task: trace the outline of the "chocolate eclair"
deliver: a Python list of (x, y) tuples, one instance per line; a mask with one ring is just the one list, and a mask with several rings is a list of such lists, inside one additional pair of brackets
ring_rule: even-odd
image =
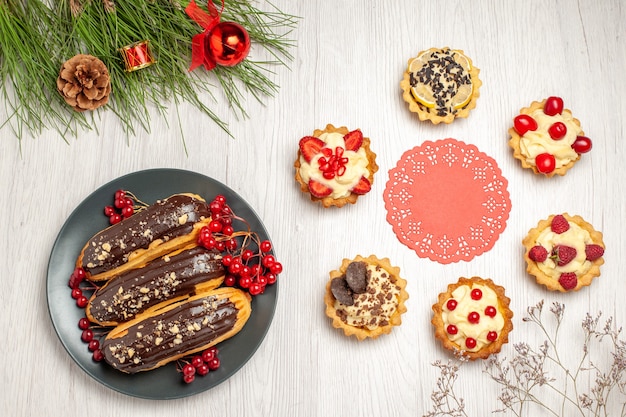
[(137, 315), (164, 301), (177, 299), (202, 290), (209, 290), (219, 287), (224, 279), (225, 272), (221, 261), (222, 255), (217, 250), (209, 250), (201, 246), (194, 246), (187, 249), (170, 254), (147, 263), (144, 267), (131, 270), (114, 277), (93, 293), (86, 308), (86, 315), (90, 321), (103, 326), (115, 326), (121, 323), (132, 319)]
[(196, 242), (201, 228), (210, 222), (211, 218), (210, 210), (205, 200), (198, 195), (190, 194), (176, 194), (153, 204), (116, 224), (105, 229), (93, 236), (84, 247), (77, 260), (76, 266), (82, 268), (90, 280), (95, 281), (107, 280), (126, 271), (143, 266), (145, 263), (179, 249), (184, 246)]
[(237, 334), (243, 328), (251, 313), (250, 295), (238, 289), (227, 286), (208, 291), (174, 302), (166, 302), (160, 307), (138, 315), (135, 319), (114, 328), (103, 341), (101, 348), (105, 361), (117, 370), (131, 374), (154, 369), (181, 358), (206, 349)]

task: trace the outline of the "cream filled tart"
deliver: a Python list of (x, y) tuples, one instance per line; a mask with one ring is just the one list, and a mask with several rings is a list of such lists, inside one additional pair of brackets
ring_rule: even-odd
[(592, 280), (600, 275), (600, 267), (604, 262), (604, 256), (605, 246), (602, 233), (596, 230), (580, 216), (564, 213), (550, 216), (546, 219), (539, 222), (536, 227), (532, 228), (522, 242), (525, 248), (524, 258), (527, 264), (527, 272), (535, 278), (537, 282), (550, 290), (563, 292), (576, 291), (591, 284)]
[(298, 154), (294, 163), (296, 180), (300, 186), (301, 191), (309, 194), (312, 201), (321, 203), (325, 207), (341, 207), (347, 204), (355, 204), (358, 198), (370, 191), (374, 180), (374, 175), (378, 169), (376, 162), (376, 155), (370, 148), (370, 140), (358, 129), (350, 131), (345, 127), (336, 127), (329, 123), (324, 130), (315, 129), (312, 136), (306, 136), (300, 139)]
[(457, 283), (449, 284), (446, 291), (439, 294), (437, 302), (431, 307), (434, 313), (431, 321), (435, 331), (435, 336), (445, 348), (454, 352), (461, 352), (471, 360), (486, 358), (490, 355), (499, 352), (503, 344), (508, 342), (508, 335), (513, 327), (512, 322), (513, 312), (509, 309), (510, 300), (505, 294), (504, 288), (495, 284), (491, 279), (485, 279), (478, 277), (467, 278), (461, 277)]
[(513, 149), (514, 157), (520, 161), (523, 168), (531, 169), (535, 174), (542, 174), (548, 177), (559, 175), (563, 176), (580, 159), (581, 155), (591, 150), (592, 143), (582, 130), (579, 120), (573, 117), (569, 109), (565, 108), (561, 97), (552, 96), (540, 102), (535, 100), (530, 106), (522, 108), (519, 115), (514, 118), (513, 125), (509, 130), (510, 139), (509, 146)]
[(401, 325), (401, 315), (406, 312), (405, 303), (409, 296), (406, 290), (406, 280), (400, 277), (400, 269), (391, 265), (388, 258), (380, 259), (372, 255), (366, 258), (359, 255), (354, 260), (344, 259), (339, 269), (330, 272), (330, 279), (327, 284), (324, 300), (326, 307), (326, 315), (331, 318), (333, 327), (343, 330), (345, 336), (355, 336), (359, 341), (368, 338), (376, 338), (383, 334), (389, 334), (394, 327)]
[(471, 59), (461, 50), (446, 48), (433, 48), (420, 52), (416, 57), (409, 59), (406, 70), (400, 85), (403, 92), (403, 98), (409, 105), (410, 111), (416, 113), (421, 121), (430, 120), (433, 124), (450, 123), (457, 118), (464, 118), (468, 116), (471, 109), (475, 108), (479, 93), (479, 89), (482, 83), (478, 76), (480, 70), (474, 66)]

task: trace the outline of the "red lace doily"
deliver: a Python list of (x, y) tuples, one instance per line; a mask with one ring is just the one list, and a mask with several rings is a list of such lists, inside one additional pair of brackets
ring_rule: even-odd
[(511, 206), (506, 180), (494, 159), (479, 151), (476, 147), (454, 139), (445, 139), (433, 142), (428, 141), (404, 153), (396, 167), (390, 170), (384, 194), (387, 219), (399, 240), (417, 253), (419, 257), (426, 258), (445, 264), (462, 260), (468, 261), (492, 248), (499, 236), (505, 229)]

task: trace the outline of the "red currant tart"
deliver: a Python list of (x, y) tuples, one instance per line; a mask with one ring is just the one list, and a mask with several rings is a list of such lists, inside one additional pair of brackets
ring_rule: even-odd
[(526, 249), (524, 257), (527, 264), (527, 271), (530, 275), (535, 277), (537, 282), (550, 290), (563, 292), (576, 291), (590, 284), (593, 279), (600, 275), (600, 266), (605, 262), (603, 257), (605, 248), (602, 233), (596, 230), (580, 216), (571, 216), (567, 213), (550, 215), (547, 219), (539, 221), (536, 227), (532, 228), (522, 242)]
[(520, 161), (523, 167), (531, 169), (536, 173), (551, 177), (555, 175), (563, 175), (580, 159), (581, 155), (590, 151), (592, 146), (591, 140), (585, 136), (578, 120), (572, 116), (572, 112), (564, 107), (563, 98), (552, 96), (540, 102), (535, 101), (528, 107), (522, 108), (519, 114), (513, 120), (513, 125), (509, 130), (510, 137), (509, 146), (514, 150), (514, 157)]
[(435, 329), (435, 335), (445, 348), (454, 351), (461, 351), (470, 359), (483, 359), (492, 354), (499, 352), (503, 344), (508, 342), (508, 334), (513, 328), (511, 320), (513, 313), (509, 308), (510, 299), (505, 295), (503, 288), (493, 283), (492, 279), (483, 279), (478, 277), (466, 278), (461, 277), (457, 283), (448, 285), (447, 291), (439, 294), (438, 301), (432, 307), (434, 313), (432, 323)]
[(315, 129), (312, 136), (306, 136), (300, 139), (299, 144), (298, 156), (294, 164), (296, 172), (294, 177), (300, 186), (301, 191), (309, 194), (311, 201), (319, 202), (325, 207), (341, 207), (347, 204), (355, 204), (359, 196), (366, 194), (371, 190), (374, 179), (374, 175), (378, 169), (376, 162), (376, 154), (370, 150), (370, 139), (364, 136), (359, 129), (350, 131), (345, 127), (336, 128), (329, 123), (324, 130)]

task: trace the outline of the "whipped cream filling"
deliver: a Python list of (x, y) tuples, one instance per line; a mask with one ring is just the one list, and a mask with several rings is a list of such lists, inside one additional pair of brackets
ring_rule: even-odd
[(592, 244), (593, 242), (588, 231), (582, 228), (575, 223), (569, 222), (570, 228), (561, 234), (553, 233), (550, 227), (545, 228), (536, 239), (536, 244), (544, 247), (550, 255), (555, 245), (565, 245), (576, 249), (576, 257), (570, 262), (562, 266), (558, 266), (554, 259), (549, 256), (544, 262), (537, 262), (538, 268), (546, 275), (558, 280), (562, 273), (573, 272), (579, 275), (585, 274), (590, 268), (592, 263), (586, 259), (586, 254), (585, 249), (587, 244)]
[[(329, 197), (336, 199), (348, 196), (363, 176), (369, 177), (370, 173), (368, 167), (369, 163), (365, 149), (362, 147), (357, 151), (345, 150), (343, 154), (343, 158), (348, 158), (346, 165), (346, 170), (344, 174), (340, 176), (336, 175), (331, 179), (324, 178), (320, 167), (319, 159), (324, 156), (321, 152), (314, 156), (310, 163), (300, 156), (300, 175), (305, 183), (312, 179), (332, 189), (333, 190)], [(318, 137), (327, 145), (323, 146), (329, 148), (334, 151), (336, 147), (341, 147), (345, 149), (344, 135), (336, 132), (324, 133)]]
[[(556, 168), (561, 167), (578, 158), (578, 153), (571, 147), (582, 130), (575, 122), (570, 112), (564, 109), (561, 114), (557, 114), (553, 116), (546, 115), (542, 109), (537, 109), (529, 115), (537, 122), (538, 128), (534, 131), (528, 131), (520, 138), (520, 149), (529, 164), (535, 166), (535, 159), (537, 155), (544, 153), (552, 154), (555, 158)], [(564, 123), (567, 129), (566, 135), (561, 140), (555, 140), (550, 137), (548, 130), (554, 122), (560, 122)]]
[(338, 314), (346, 324), (356, 327), (362, 327), (371, 330), (379, 327), (389, 325), (391, 317), (397, 310), (400, 287), (391, 281), (391, 277), (385, 269), (377, 265), (373, 265), (367, 264), (367, 272), (369, 277), (367, 290), (363, 293), (354, 296), (354, 305), (347, 306), (335, 300), (334, 306)]
[[(488, 332), (495, 331), (499, 335), (504, 327), (505, 319), (498, 308), (499, 304), (497, 294), (488, 286), (478, 284), (462, 285), (456, 288), (452, 293), (452, 299), (457, 300), (457, 306), (451, 311), (446, 304), (448, 300), (444, 303), (442, 311), (442, 317), (444, 325), (444, 331), (451, 324), (457, 327), (458, 331), (456, 334), (451, 334), (446, 331), (448, 338), (466, 351), (475, 352), (480, 350), (491, 343), (487, 338)], [(479, 313), (480, 317), (478, 323), (470, 323), (468, 316), (473, 312)], [(482, 291), (482, 297), (478, 300), (472, 299), (471, 295), (472, 289), (478, 289)], [(496, 310), (495, 316), (491, 317), (485, 314), (485, 309), (489, 306), (493, 306)], [(468, 348), (465, 343), (467, 338), (472, 338), (476, 340), (476, 346), (472, 348)]]

